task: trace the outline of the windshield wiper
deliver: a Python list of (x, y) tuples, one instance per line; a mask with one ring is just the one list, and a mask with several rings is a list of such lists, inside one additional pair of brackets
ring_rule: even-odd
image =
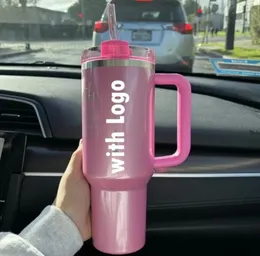
[(80, 68), (80, 65), (76, 65), (68, 64), (60, 63), (52, 61), (36, 61), (28, 63), (28, 65), (44, 66), (49, 67), (59, 67), (74, 68)]
[(80, 65), (66, 64), (56, 62), (48, 61), (36, 61), (32, 62), (26, 62), (22, 63), (12, 62), (0, 62), (0, 66), (21, 66), (19, 67), (25, 66), (30, 67), (35, 66), (48, 67), (52, 67), (74, 68), (79, 69), (81, 67)]
[(28, 63), (33, 65), (35, 64), (38, 65), (56, 65), (56, 64), (60, 65), (62, 63), (57, 63), (53, 61), (36, 61)]

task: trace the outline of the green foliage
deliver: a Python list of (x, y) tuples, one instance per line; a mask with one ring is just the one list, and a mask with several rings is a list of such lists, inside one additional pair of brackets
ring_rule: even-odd
[(195, 2), (197, 1), (191, 0), (186, 0), (184, 6), (184, 8), (188, 17), (190, 15), (192, 14), (195, 14), (198, 8), (200, 7), (198, 3)]
[(191, 14), (187, 16), (188, 22), (191, 23), (193, 22), (195, 18), (195, 14)]
[(27, 5), (27, 0), (19, 0), (19, 4), (20, 3), (22, 7), (26, 7)]
[(208, 20), (203, 20), (202, 23), (204, 26), (209, 25), (209, 27), (213, 26), (213, 22), (211, 20), (207, 21)]
[(1, 8), (2, 7), (7, 7), (14, 6), (18, 6), (18, 4), (19, 2), (15, 0), (4, 0), (0, 1)]
[(250, 28), (252, 44), (260, 44), (260, 10), (260, 5), (257, 5), (252, 7), (250, 13)]
[(80, 19), (79, 14), (80, 13), (84, 14), (85, 20), (89, 20), (96, 21), (100, 19), (102, 14), (104, 10), (106, 5), (106, 1), (104, 0), (79, 0), (71, 6), (69, 7), (68, 12), (72, 18), (78, 21), (81, 21), (81, 17)]
[(203, 9), (203, 13), (204, 15), (208, 13), (208, 7), (204, 6)]
[(26, 7), (28, 4), (33, 5), (31, 4), (35, 5), (41, 0), (0, 0), (0, 5), (3, 7), (17, 6), (21, 5), (19, 6)]

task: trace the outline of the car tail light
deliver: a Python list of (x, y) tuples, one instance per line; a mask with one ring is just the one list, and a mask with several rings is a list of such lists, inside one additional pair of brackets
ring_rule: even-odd
[(193, 28), (192, 24), (187, 23), (185, 24), (175, 24), (173, 30), (182, 34), (192, 34), (193, 32)]
[(108, 23), (103, 21), (96, 21), (94, 25), (94, 31), (98, 33), (103, 33), (107, 31), (108, 29)]
[(181, 34), (192, 34), (193, 32), (193, 28), (192, 24), (186, 23), (182, 24), (175, 24), (172, 26), (167, 26), (166, 29), (175, 31), (180, 33)]

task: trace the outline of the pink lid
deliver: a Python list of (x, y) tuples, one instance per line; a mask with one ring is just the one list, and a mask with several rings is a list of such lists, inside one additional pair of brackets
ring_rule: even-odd
[(101, 55), (102, 57), (123, 58), (129, 58), (131, 55), (131, 50), (127, 41), (117, 40), (108, 40), (110, 41), (105, 41), (101, 43)]
[(145, 47), (135, 46), (130, 46), (128, 42), (127, 41), (119, 40), (110, 40), (102, 42), (100, 46), (88, 48), (89, 49), (84, 50), (81, 59), (81, 63), (83, 64), (84, 62), (96, 60), (113, 59), (137, 59), (152, 62), (154, 65), (155, 61), (155, 54), (153, 50)]

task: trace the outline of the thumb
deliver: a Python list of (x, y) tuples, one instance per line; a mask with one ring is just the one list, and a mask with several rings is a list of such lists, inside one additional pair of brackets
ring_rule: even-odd
[(69, 162), (67, 170), (70, 172), (75, 173), (80, 173), (82, 169), (82, 142), (81, 139), (78, 147), (73, 153)]

